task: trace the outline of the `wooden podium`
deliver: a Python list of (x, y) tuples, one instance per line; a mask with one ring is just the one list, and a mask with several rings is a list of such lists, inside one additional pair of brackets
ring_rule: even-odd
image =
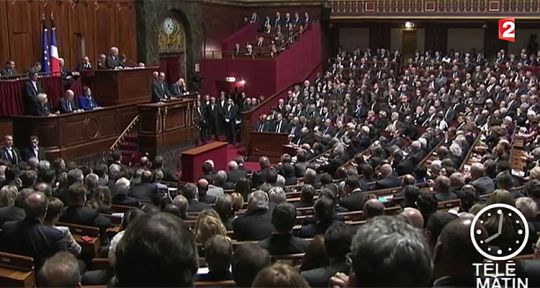
[(216, 170), (222, 170), (226, 169), (227, 163), (227, 143), (219, 141), (196, 147), (183, 152), (181, 156), (182, 170), (182, 181), (192, 182), (196, 182), (202, 174), (202, 165), (205, 161), (210, 159), (214, 161), (214, 166)]
[(43, 117), (39, 116), (17, 116), (13, 117), (13, 127), (15, 143), (21, 147), (26, 147), (29, 143), (29, 139), (31, 135), (35, 135), (39, 137), (40, 141), (40, 146), (45, 150), (46, 156), (51, 161), (59, 157), (70, 160), (101, 153), (108, 150), (117, 138), (129, 124), (137, 114), (137, 108), (133, 105), (121, 105), (83, 112), (63, 114), (56, 116)]
[(174, 145), (186, 145), (195, 143), (195, 130), (194, 125), (195, 103), (195, 99), (189, 98), (183, 98), (167, 102), (144, 104), (138, 105), (138, 110), (140, 119), (139, 124), (139, 147), (140, 151), (149, 153), (151, 155), (156, 155), (158, 147)]
[(95, 70), (92, 82), (95, 98), (97, 102), (101, 106), (109, 106), (125, 104), (136, 104), (149, 102), (151, 99), (152, 87), (152, 73), (156, 68), (130, 68), (132, 69), (114, 70)]
[(258, 161), (260, 156), (267, 156), (273, 162), (278, 161), (283, 153), (283, 146), (289, 143), (288, 134), (284, 133), (260, 132), (250, 132), (249, 157), (249, 161)]

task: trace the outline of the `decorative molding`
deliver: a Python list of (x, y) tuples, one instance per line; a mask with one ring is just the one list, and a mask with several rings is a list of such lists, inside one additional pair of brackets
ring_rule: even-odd
[(325, 2), (327, 7), (331, 9), (331, 18), (336, 20), (355, 19), (373, 18), (377, 19), (382, 18), (399, 18), (422, 19), (439, 18), (464, 19), (481, 18), (496, 19), (511, 16), (520, 19), (540, 19), (540, 1), (522, 0), (329, 0)]
[[(208, 4), (215, 4), (231, 6), (244, 7), (255, 7), (266, 6), (264, 7), (273, 6), (323, 6), (328, 0), (298, 0), (294, 1), (286, 0), (183, 0), (183, 2), (194, 2)], [(354, 1), (348, 1), (351, 2), (356, 2)]]

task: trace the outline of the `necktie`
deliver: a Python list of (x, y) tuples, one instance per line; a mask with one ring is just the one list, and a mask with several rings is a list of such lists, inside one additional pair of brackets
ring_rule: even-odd
[(281, 126), (281, 122), (282, 121), (278, 122), (278, 125), (276, 129), (276, 133), (279, 133), (280, 131)]
[(67, 111), (69, 112), (73, 111), (72, 110), (71, 102), (69, 100), (67, 103), (68, 108), (67, 106)]
[(32, 82), (35, 90), (37, 93), (38, 89), (37, 86), (37, 82)]
[(39, 157), (38, 157), (39, 153), (39, 149), (37, 148), (35, 148), (34, 151), (35, 157), (38, 158), (38, 159), (39, 161)]

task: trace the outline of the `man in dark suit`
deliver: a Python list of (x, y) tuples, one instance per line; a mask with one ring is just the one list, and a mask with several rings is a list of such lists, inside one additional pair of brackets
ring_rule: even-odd
[(62, 78), (63, 81), (64, 89), (66, 88), (70, 88), (73, 83), (74, 83), (73, 74), (70, 70), (65, 68), (64, 66), (64, 62), (65, 63), (63, 58), (59, 58), (60, 70), (60, 74)]
[(38, 72), (29, 72), (29, 81), (25, 82), (25, 113), (29, 115), (33, 114), (35, 108), (38, 104), (37, 95), (40, 93), (44, 93), (43, 87), (41, 85), (38, 81)]
[(210, 135), (208, 136), (213, 137), (217, 139), (218, 135), (218, 129), (219, 123), (218, 123), (220, 115), (218, 114), (220, 113), (218, 105), (216, 102), (216, 98), (215, 97), (211, 97), (210, 99), (210, 103), (206, 106), (206, 112), (204, 117), (206, 118), (206, 122), (208, 123), (208, 130)]
[(68, 113), (79, 112), (79, 107), (78, 109), (77, 101), (74, 100), (74, 93), (72, 90), (68, 89), (65, 93), (64, 97), (59, 100), (59, 109), (61, 113)]
[(130, 196), (141, 201), (150, 202), (158, 207), (160, 207), (162, 200), (158, 192), (157, 187), (153, 182), (153, 173), (149, 170), (144, 170), (141, 176), (141, 183), (131, 186), (131, 192)]
[(207, 179), (203, 178), (202, 178), (197, 181), (198, 199), (199, 202), (211, 204), (215, 203), (216, 199), (216, 196), (207, 194), (209, 186), (209, 183)]
[(81, 61), (81, 63), (79, 63), (76, 69), (76, 71), (81, 72), (92, 70), (92, 66), (90, 62), (90, 60), (88, 56), (84, 56)]
[(182, 189), (184, 195), (188, 201), (188, 212), (200, 212), (206, 209), (210, 209), (213, 207), (212, 206), (206, 203), (198, 201), (198, 191), (197, 186), (191, 183), (187, 183)]
[(483, 194), (489, 194), (495, 190), (495, 184), (492, 179), (488, 176), (486, 174), (485, 168), (483, 164), (479, 163), (472, 163), (470, 172), (471, 176), (471, 180), (470, 184), (471, 184), (475, 187), (477, 192), (482, 195)]
[(257, 187), (265, 182), (268, 177), (268, 175), (272, 170), (273, 169), (269, 166), (271, 165), (269, 158), (265, 156), (261, 156), (259, 159), (259, 163), (260, 169), (259, 171), (254, 173), (252, 177), (252, 187), (256, 188)]
[(112, 47), (110, 50), (110, 54), (111, 55), (107, 56), (105, 64), (108, 69), (115, 69), (119, 67), (123, 67), (124, 65), (121, 60), (119, 55), (119, 51), (117, 47)]
[(5, 67), (1, 70), (0, 71), (0, 76), (7, 77), (17, 75), (17, 72), (15, 68), (15, 63), (13, 60), (9, 60), (5, 62)]
[(248, 202), (247, 211), (233, 221), (233, 229), (235, 236), (238, 241), (252, 241), (265, 239), (271, 235), (273, 230), (271, 213), (269, 209), (269, 202), (268, 195), (262, 191), (256, 191), (248, 195)]
[(239, 117), (239, 111), (238, 106), (234, 103), (232, 98), (229, 98), (227, 104), (227, 105), (224, 109), (224, 115), (226, 132), (227, 138), (229, 143), (235, 145), (236, 143), (236, 127), (237, 121)]
[(0, 250), (7, 252), (32, 257), (37, 271), (41, 266), (45, 260), (60, 251), (66, 251), (67, 247), (63, 232), (54, 228), (41, 224), (44, 218), (47, 210), (48, 202), (47, 197), (42, 193), (31, 193), (25, 200), (25, 209), (26, 217), (22, 220), (5, 223), (2, 227), (2, 231), (0, 235)]
[(274, 127), (274, 131), (272, 132), (279, 133), (289, 133), (289, 124), (283, 119), (283, 115), (280, 113), (278, 113), (276, 119), (276, 121), (273, 126)]
[(344, 273), (349, 273), (349, 268), (346, 261), (346, 255), (349, 253), (352, 240), (355, 233), (355, 229), (351, 229), (349, 225), (343, 223), (339, 223), (329, 227), (325, 234), (324, 241), (325, 250), (329, 260), (329, 265), (304, 271), (301, 272), (301, 276), (308, 282), (311, 287), (329, 287), (329, 281), (332, 276), (339, 272)]
[(238, 163), (235, 161), (230, 161), (228, 164), (229, 171), (227, 173), (227, 182), (234, 184), (241, 178), (247, 178), (247, 171), (243, 169), (239, 169)]
[(345, 181), (344, 191), (348, 196), (342, 198), (339, 205), (351, 211), (356, 211), (363, 210), (364, 203), (367, 198), (367, 194), (360, 189), (359, 184), (359, 180), (358, 176), (348, 176)]
[(65, 208), (59, 221), (66, 223), (70, 223), (90, 226), (99, 227), (103, 237), (106, 237), (105, 230), (110, 227), (111, 223), (110, 219), (102, 216), (98, 210), (89, 207), (85, 207), (87, 190), (83, 184), (77, 183), (68, 187), (68, 192), (70, 200), (70, 205)]
[[(139, 200), (128, 195), (130, 191), (129, 180), (128, 180), (124, 178), (122, 178), (116, 181), (114, 188), (114, 194), (112, 198), (111, 199), (111, 203), (119, 205), (121, 205), (137, 207), (139, 206)], [(125, 179), (125, 181), (126, 182), (121, 181)]]
[(4, 145), (5, 146), (0, 149), (0, 159), (2, 159), (8, 161), (14, 165), (16, 165), (23, 160), (20, 153), (17, 148), (16, 149), (13, 145), (13, 136), (11, 135), (5, 135), (4, 138)]
[(28, 161), (28, 159), (32, 157), (36, 157), (39, 160), (46, 160), (46, 158), (44, 150), (40, 147), (39, 146), (39, 138), (36, 136), (31, 136), (30, 139), (30, 147), (26, 148), (24, 151), (23, 155), (24, 161)]
[(393, 174), (392, 166), (389, 164), (383, 164), (380, 169), (381, 177), (381, 179), (376, 181), (376, 189), (381, 189), (399, 187), (401, 183), (401, 180), (397, 176)]
[(259, 246), (267, 250), (272, 255), (279, 255), (290, 254), (305, 253), (310, 242), (308, 242), (292, 235), (292, 229), (296, 222), (296, 217), (297, 215), (295, 207), (289, 203), (285, 202), (277, 205), (272, 212), (272, 224), (274, 228), (274, 231), (271, 236), (259, 242)]
[(152, 102), (156, 103), (158, 102), (165, 101), (171, 99), (171, 96), (167, 86), (167, 83), (165, 81), (166, 76), (164, 72), (160, 72), (157, 79), (152, 83)]

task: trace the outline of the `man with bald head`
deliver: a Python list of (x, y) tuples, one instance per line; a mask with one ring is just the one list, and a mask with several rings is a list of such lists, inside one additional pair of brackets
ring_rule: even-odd
[(425, 228), (424, 227), (424, 220), (422, 214), (418, 209), (407, 207), (402, 211), (400, 215), (404, 217), (410, 224), (416, 228), (421, 229)]
[(207, 194), (209, 186), (209, 183), (207, 179), (203, 178), (202, 178), (197, 181), (198, 195), (198, 201), (206, 203), (211, 204), (215, 202), (216, 198), (215, 196)]
[(61, 113), (69, 113), (78, 112), (80, 111), (77, 105), (77, 101), (74, 100), (74, 96), (75, 96), (74, 92), (70, 89), (69, 89), (65, 91), (64, 97), (59, 100), (59, 109)]
[(8, 222), (3, 225), (0, 237), (0, 250), (11, 253), (32, 257), (37, 268), (36, 272), (45, 260), (60, 251), (67, 251), (67, 248), (63, 233), (60, 230), (41, 224), (46, 214), (48, 203), (48, 199), (43, 193), (37, 192), (29, 195), (25, 200), (25, 208), (26, 218), (22, 220)]
[(366, 219), (375, 218), (373, 217), (379, 216), (384, 214), (384, 209), (385, 207), (383, 203), (376, 199), (370, 199), (365, 202), (364, 206), (363, 211), (365, 218)]
[(149, 202), (159, 207), (160, 208), (162, 200), (159, 194), (156, 186), (153, 182), (153, 175), (152, 171), (148, 170), (144, 170), (141, 176), (141, 182), (132, 186), (130, 196), (139, 200)]
[(229, 171), (227, 173), (227, 182), (231, 183), (234, 185), (239, 179), (243, 177), (246, 178), (247, 171), (244, 169), (240, 169), (238, 164), (237, 161), (231, 161), (228, 163), (228, 167)]
[[(470, 236), (471, 219), (457, 219), (445, 225), (438, 239), (434, 252), (434, 275), (435, 281), (432, 287), (475, 287), (475, 269), (472, 263), (482, 263), (484, 259), (475, 249)], [(488, 233), (482, 233), (483, 236)]]

